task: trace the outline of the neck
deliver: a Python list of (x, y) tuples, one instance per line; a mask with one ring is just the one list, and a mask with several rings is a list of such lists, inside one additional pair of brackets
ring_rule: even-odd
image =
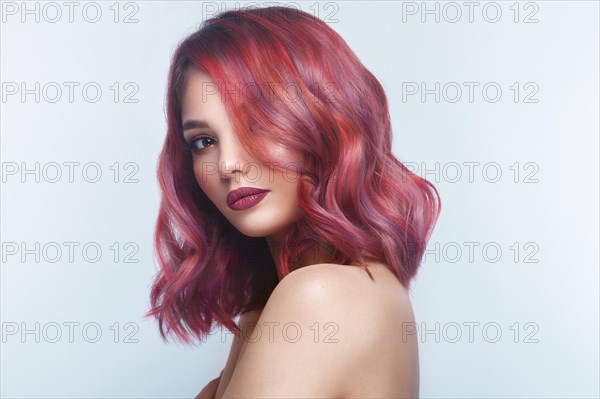
[[(294, 270), (301, 267), (321, 263), (327, 263), (329, 258), (325, 246), (321, 245), (314, 245), (303, 251), (298, 257), (289, 260), (289, 269)], [(279, 271), (280, 269), (280, 263), (279, 259), (283, 246), (286, 231), (265, 237), (275, 264), (278, 271), (279, 279), (280, 281), (282, 277)]]

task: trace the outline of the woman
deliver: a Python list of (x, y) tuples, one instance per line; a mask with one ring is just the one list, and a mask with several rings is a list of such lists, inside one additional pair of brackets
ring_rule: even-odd
[(440, 211), (439, 193), (431, 183), (414, 174), (393, 156), (391, 127), (386, 96), (380, 83), (364, 66), (339, 35), (321, 20), (294, 8), (269, 7), (224, 12), (204, 22), (199, 29), (180, 43), (171, 62), (167, 93), (168, 131), (157, 169), (162, 198), (155, 235), (156, 253), (160, 268), (152, 287), (150, 316), (158, 318), (161, 335), (166, 340), (165, 328), (186, 343), (207, 337), (214, 326), (224, 326), (237, 335), (221, 375), (209, 383), (197, 397), (418, 397), (419, 379), (418, 352), (409, 289)]

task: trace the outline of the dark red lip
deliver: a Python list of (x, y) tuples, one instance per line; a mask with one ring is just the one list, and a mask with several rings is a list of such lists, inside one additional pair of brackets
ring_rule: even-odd
[(230, 191), (227, 197), (227, 204), (231, 207), (233, 203), (234, 203), (240, 199), (245, 197), (262, 193), (269, 191), (270, 190), (266, 190), (248, 187), (242, 187), (235, 190)]

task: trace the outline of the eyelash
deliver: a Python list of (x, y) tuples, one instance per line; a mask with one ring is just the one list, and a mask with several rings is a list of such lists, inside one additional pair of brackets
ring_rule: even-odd
[(202, 151), (206, 149), (209, 145), (207, 147), (203, 148), (197, 148), (195, 144), (199, 141), (204, 139), (208, 139), (214, 141), (212, 142), (216, 142), (216, 140), (210, 137), (206, 136), (197, 136), (193, 138), (188, 142), (187, 143), (187, 147), (189, 151)]

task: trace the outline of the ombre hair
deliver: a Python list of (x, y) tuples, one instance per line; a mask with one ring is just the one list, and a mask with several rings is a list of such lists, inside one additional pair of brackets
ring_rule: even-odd
[[(326, 246), (329, 262), (345, 265), (355, 261), (372, 277), (365, 264), (368, 259), (388, 264), (406, 289), (415, 276), (441, 208), (438, 192), (431, 183), (408, 170), (392, 153), (392, 134), (388, 104), (382, 85), (365, 67), (338, 33), (321, 20), (298, 9), (277, 6), (225, 11), (203, 22), (199, 29), (180, 42), (174, 53), (169, 72), (166, 103), (167, 133), (158, 163), (157, 173), (162, 195), (155, 233), (155, 253), (159, 266), (150, 294), (152, 308), (145, 316), (156, 316), (163, 340), (170, 331), (187, 344), (192, 336), (203, 340), (217, 323), (238, 335), (241, 331), (233, 319), (242, 313), (263, 309), (278, 281), (292, 271), (293, 260), (313, 245)], [(192, 66), (209, 75), (218, 88), (233, 130), (250, 154), (264, 163), (272, 161), (264, 143), (277, 143), (298, 154), (305, 161), (296, 167), (303, 179), (298, 186), (298, 199), (304, 215), (288, 229), (278, 263), (274, 262), (264, 237), (248, 237), (236, 230), (200, 189), (193, 172), (192, 156), (183, 138), (181, 112), (187, 72)]]

